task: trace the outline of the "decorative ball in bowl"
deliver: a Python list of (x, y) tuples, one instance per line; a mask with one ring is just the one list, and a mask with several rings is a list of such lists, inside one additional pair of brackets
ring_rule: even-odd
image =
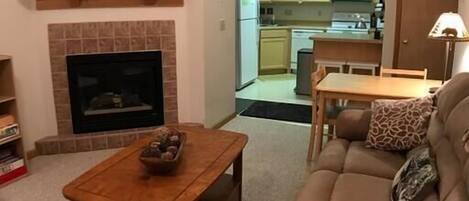
[(186, 134), (176, 129), (163, 127), (155, 131), (155, 136), (147, 146), (143, 150), (140, 156), (140, 160), (145, 166), (150, 173), (159, 174), (166, 174), (170, 172), (176, 168), (182, 158), (182, 153), (184, 148), (184, 144), (186, 140)]

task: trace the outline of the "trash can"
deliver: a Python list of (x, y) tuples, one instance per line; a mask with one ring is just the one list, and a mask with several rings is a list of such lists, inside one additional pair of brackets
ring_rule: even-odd
[(312, 49), (306, 48), (302, 49), (301, 48), (298, 52), (297, 73), (296, 86), (295, 90), (296, 94), (301, 95), (311, 95), (311, 75), (312, 57), (313, 53)]

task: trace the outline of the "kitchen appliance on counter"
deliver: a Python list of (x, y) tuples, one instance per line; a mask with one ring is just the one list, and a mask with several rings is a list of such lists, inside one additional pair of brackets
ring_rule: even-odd
[(256, 0), (237, 0), (237, 34), (236, 38), (237, 42), (236, 69), (236, 89), (239, 90), (254, 82), (258, 76), (258, 55), (259, 33), (258, 27), (259, 15), (259, 2)]
[(298, 51), (304, 48), (306, 48), (313, 49), (314, 45), (314, 41), (309, 39), (312, 35), (313, 36), (318, 33), (324, 33), (325, 31), (326, 30), (316, 29), (293, 29), (292, 32), (291, 53), (291, 68), (294, 73), (296, 73), (297, 68), (298, 64)]
[(376, 4), (375, 8), (375, 12), (378, 18), (377, 19), (377, 28), (380, 29), (384, 29), (384, 21), (385, 9), (385, 5), (384, 1), (379, 2), (381, 3)]
[[(371, 14), (369, 13), (358, 13), (338, 12), (334, 12), (333, 14), (331, 28), (337, 30), (356, 31), (360, 31), (367, 30), (371, 25)], [(360, 25), (357, 27), (358, 24), (362, 24)], [(361, 27), (363, 28), (358, 28)]]

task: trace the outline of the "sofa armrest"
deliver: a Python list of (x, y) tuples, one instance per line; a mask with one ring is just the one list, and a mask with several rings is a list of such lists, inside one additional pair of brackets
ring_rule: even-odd
[(365, 141), (369, 130), (369, 126), (372, 112), (369, 110), (348, 109), (341, 112), (336, 121), (336, 133), (337, 137), (346, 139), (352, 141)]

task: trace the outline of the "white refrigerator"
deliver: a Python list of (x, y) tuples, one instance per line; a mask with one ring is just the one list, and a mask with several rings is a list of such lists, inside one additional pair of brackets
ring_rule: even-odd
[(259, 12), (259, 4), (258, 0), (237, 0), (237, 60), (236, 67), (237, 65), (236, 74), (236, 89), (239, 90), (252, 83), (257, 79), (258, 75), (258, 54), (259, 32), (258, 28)]

